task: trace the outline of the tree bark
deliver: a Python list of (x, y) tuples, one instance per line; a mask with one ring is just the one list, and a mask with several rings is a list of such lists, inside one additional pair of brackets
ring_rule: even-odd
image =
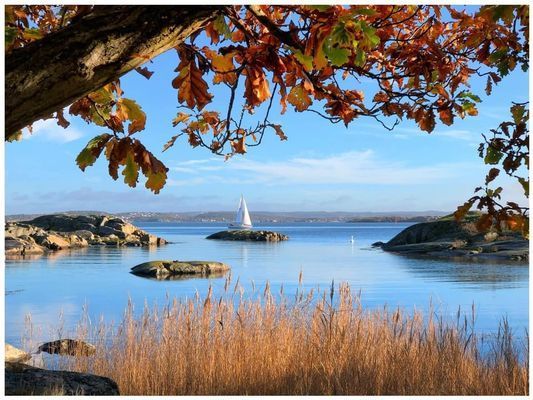
[(39, 119), (50, 116), (54, 112), (112, 81), (156, 56), (178, 45), (223, 10), (223, 6), (133, 6), (97, 6), (89, 13), (81, 17), (66, 27), (24, 47), (13, 51), (6, 56), (5, 77), (5, 134), (13, 133)]

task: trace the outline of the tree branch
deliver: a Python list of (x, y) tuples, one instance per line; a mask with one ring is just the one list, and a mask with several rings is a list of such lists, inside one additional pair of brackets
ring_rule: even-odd
[(95, 6), (93, 10), (65, 27), (21, 48), (16, 49), (6, 55), (5, 78), (6, 118), (5, 133), (10, 134), (66, 106), (144, 63), (148, 60), (178, 45), (226, 7), (221, 6), (133, 6)]

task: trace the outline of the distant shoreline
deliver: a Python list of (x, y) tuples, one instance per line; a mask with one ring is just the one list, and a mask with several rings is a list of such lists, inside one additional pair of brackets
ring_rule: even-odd
[[(253, 223), (363, 223), (386, 222), (392, 223), (419, 222), (427, 222), (432, 221), (450, 213), (438, 211), (406, 212), (324, 212), (320, 211), (312, 212), (271, 212), (251, 211)], [(218, 211), (214, 212), (185, 212), (179, 213), (163, 212), (159, 213), (151, 212), (132, 212), (112, 213), (97, 211), (71, 211), (69, 212), (58, 212), (54, 214), (81, 215), (113, 215), (134, 223), (141, 223), (146, 222), (159, 223), (227, 223), (233, 221), (235, 217), (235, 212)], [(45, 214), (15, 214), (6, 216), (6, 222), (29, 220)]]

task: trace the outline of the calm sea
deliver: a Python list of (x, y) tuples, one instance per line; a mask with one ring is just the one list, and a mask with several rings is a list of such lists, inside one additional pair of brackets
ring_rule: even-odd
[[(453, 320), (459, 308), (468, 315), (475, 309), (475, 329), (481, 334), (493, 334), (504, 316), (518, 336), (523, 336), (528, 324), (528, 265), (506, 264), (482, 264), (407, 258), (371, 248), (373, 241), (386, 241), (409, 225), (397, 223), (314, 223), (265, 225), (256, 227), (289, 234), (290, 241), (278, 243), (253, 243), (204, 240), (206, 236), (225, 228), (220, 224), (143, 223), (140, 227), (174, 243), (158, 248), (94, 248), (58, 252), (46, 257), (6, 261), (5, 280), (5, 325), (6, 342), (19, 344), (25, 328), (25, 319), (30, 313), (34, 330), (33, 337), (42, 340), (57, 339), (56, 329), (61, 322), (66, 332), (77, 324), (85, 306), (93, 322), (102, 317), (108, 321), (119, 321), (130, 298), (139, 311), (146, 304), (165, 305), (168, 297), (191, 298), (198, 292), (203, 297), (211, 284), (215, 295), (223, 290), (224, 278), (159, 281), (134, 276), (128, 272), (134, 265), (151, 260), (214, 260), (229, 264), (232, 269), (232, 283), (238, 278), (246, 293), (252, 293), (252, 286), (262, 288), (268, 280), (274, 293), (283, 285), (284, 293), (289, 295), (296, 292), (300, 270), (303, 274), (304, 287), (327, 290), (333, 283), (348, 282), (354, 291), (361, 291), (361, 301), (365, 308), (400, 307), (409, 312), (415, 310), (432, 311)], [(356, 243), (349, 243), (353, 234)]]

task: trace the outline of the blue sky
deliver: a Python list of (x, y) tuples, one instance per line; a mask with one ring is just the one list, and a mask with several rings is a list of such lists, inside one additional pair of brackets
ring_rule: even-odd
[[(71, 125), (66, 131), (51, 120), (35, 122), (33, 135), (27, 134), (21, 142), (7, 143), (5, 148), (6, 214), (51, 212), (71, 210), (132, 211), (198, 211), (235, 210), (241, 193), (245, 195), (251, 211), (365, 211), (382, 212), (397, 211), (452, 210), (472, 195), (473, 188), (481, 184), (488, 168), (476, 154), (482, 133), (486, 133), (508, 117), (509, 101), (526, 101), (528, 97), (528, 74), (517, 70), (496, 85), (490, 98), (484, 95), (484, 80), (474, 81), (472, 90), (483, 97), (478, 116), (456, 121), (450, 128), (439, 123), (431, 135), (419, 131), (413, 122), (404, 121), (390, 133), (377, 122), (367, 118), (356, 120), (347, 128), (340, 124), (334, 125), (312, 113), (295, 113), (290, 107), (284, 115), (280, 115), (277, 100), (270, 119), (282, 125), (288, 140), (281, 143), (273, 131), (266, 135), (261, 146), (253, 148), (244, 156), (238, 155), (226, 162), (202, 148), (192, 149), (183, 137), (166, 153), (160, 151), (170, 137), (179, 131), (170, 124), (177, 112), (177, 93), (171, 86), (178, 60), (175, 51), (170, 51), (156, 58), (148, 67), (156, 72), (149, 81), (133, 71), (122, 78), (121, 84), (126, 96), (136, 100), (148, 115), (146, 130), (136, 136), (170, 168), (167, 186), (157, 196), (145, 189), (142, 175), (137, 188), (129, 188), (120, 180), (114, 181), (108, 176), (106, 160), (102, 158), (83, 172), (74, 164), (77, 154), (91, 138), (106, 131), (101, 128), (87, 124), (79, 118), (69, 117)], [(527, 202), (519, 186), (504, 176), (496, 180), (507, 190), (507, 198), (523, 204)], [(217, 86), (214, 103), (206, 108), (223, 112), (227, 106), (227, 95)]]

